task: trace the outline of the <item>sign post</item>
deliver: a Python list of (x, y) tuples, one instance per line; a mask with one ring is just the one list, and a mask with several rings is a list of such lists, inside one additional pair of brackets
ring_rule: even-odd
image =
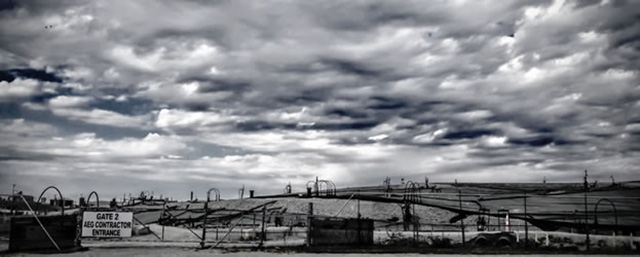
[(83, 212), (82, 229), (82, 237), (99, 237), (103, 238), (114, 237), (131, 237), (133, 213), (129, 212)]

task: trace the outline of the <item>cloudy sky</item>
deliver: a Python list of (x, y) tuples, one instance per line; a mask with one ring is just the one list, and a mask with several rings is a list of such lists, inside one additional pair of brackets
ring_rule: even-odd
[(303, 191), (306, 182), (317, 176), (333, 181), (338, 187), (381, 184), (385, 177), (423, 182), (424, 175), (437, 182), (537, 182), (579, 182), (586, 168), (592, 180), (609, 181), (612, 174), (617, 181), (638, 179), (640, 158), (640, 2), (632, 1), (286, 1), (18, 1), (0, 1), (0, 189), (8, 194), (14, 182), (19, 190), (38, 195), (48, 185), (57, 185), (66, 196), (74, 197), (96, 190), (104, 198), (146, 190), (184, 200), (192, 190), (200, 199), (211, 186), (221, 189), (223, 198), (235, 197), (242, 184), (260, 194), (281, 192), (289, 182), (295, 191)]

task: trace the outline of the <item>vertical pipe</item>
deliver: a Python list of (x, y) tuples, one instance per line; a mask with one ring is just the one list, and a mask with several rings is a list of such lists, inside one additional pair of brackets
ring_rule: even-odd
[(312, 218), (313, 212), (313, 203), (310, 202), (308, 206), (307, 225), (307, 239), (306, 246), (309, 247), (311, 246), (312, 234), (312, 222), (313, 216)]
[(615, 248), (616, 246), (616, 234), (615, 230), (612, 234), (612, 247)]
[(362, 233), (360, 225), (360, 198), (358, 198), (358, 220), (357, 218), (358, 224), (358, 244), (360, 244), (362, 243), (362, 239), (361, 235)]
[(546, 246), (548, 247), (550, 242), (549, 241), (549, 236), (548, 232), (545, 232), (545, 246)]
[(587, 197), (588, 187), (587, 174), (587, 170), (585, 170), (584, 183), (584, 199), (585, 219), (586, 239), (586, 248), (588, 252), (590, 249), (590, 240), (589, 229), (588, 212)]
[[(162, 234), (161, 241), (164, 241), (165, 229), (165, 224), (163, 221), (162, 226)], [(166, 202), (164, 202), (163, 205), (163, 211), (162, 216), (163, 218), (167, 215), (165, 215), (166, 209)]]
[[(461, 225), (462, 241), (462, 245), (465, 246), (465, 236), (464, 219), (464, 215), (461, 219)], [(460, 213), (462, 216), (462, 206), (461, 195), (461, 191), (459, 190), (458, 189), (459, 206), (461, 213)]]
[(412, 216), (413, 222), (413, 227), (414, 245), (416, 245), (417, 247), (418, 241), (418, 226), (417, 228), (418, 223), (417, 219), (417, 215), (415, 211), (415, 204), (412, 204), (412, 211), (413, 215)]
[[(361, 223), (360, 216), (361, 218), (360, 207), (360, 199), (358, 196), (357, 203), (357, 220), (358, 224), (357, 229), (358, 234), (357, 236), (358, 244), (360, 244), (362, 243), (361, 238)], [(359, 194), (359, 189), (358, 192)]]
[(263, 205), (262, 222), (261, 235), (261, 239), (260, 246), (263, 246), (263, 244), (266, 239), (266, 235), (265, 230), (266, 232), (265, 225), (266, 208), (266, 204), (264, 207)]
[(360, 200), (358, 197), (357, 202), (357, 217), (359, 220), (361, 216), (360, 209)]
[(206, 231), (208, 214), (209, 214), (207, 203), (205, 203), (205, 215), (203, 216), (202, 233), (202, 237), (200, 245), (201, 245), (201, 248), (204, 248), (206, 237)]
[(525, 225), (524, 223), (525, 233), (525, 248), (528, 247), (528, 229), (527, 212), (527, 193), (528, 192), (524, 191), (524, 220), (523, 218)]
[[(16, 184), (13, 184), (12, 193), (12, 198), (11, 196), (12, 201), (11, 206), (11, 215), (14, 216), (15, 216), (16, 212), (16, 206), (15, 208), (16, 202), (16, 194), (15, 192)], [(39, 201), (41, 199), (38, 199), (38, 203)]]
[(81, 245), (82, 227), (83, 218), (83, 214), (85, 210), (86, 207), (79, 207), (79, 210), (76, 218), (77, 226), (76, 230), (75, 245), (76, 247), (80, 247)]

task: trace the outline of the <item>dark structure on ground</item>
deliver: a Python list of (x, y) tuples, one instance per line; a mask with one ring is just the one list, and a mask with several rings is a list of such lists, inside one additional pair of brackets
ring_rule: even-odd
[(313, 218), (311, 221), (311, 235), (310, 242), (312, 246), (333, 245), (373, 245), (373, 235), (374, 225), (373, 220), (367, 219), (350, 219), (328, 218)]
[(64, 216), (42, 216), (38, 218), (42, 225), (55, 241), (55, 245), (50, 239), (38, 222), (34, 217), (13, 217), (11, 223), (11, 233), (10, 238), (9, 251), (13, 252), (22, 251), (38, 251), (47, 250), (58, 251), (57, 246), (62, 250), (69, 250), (80, 246), (76, 245), (77, 221), (77, 215), (68, 215)]

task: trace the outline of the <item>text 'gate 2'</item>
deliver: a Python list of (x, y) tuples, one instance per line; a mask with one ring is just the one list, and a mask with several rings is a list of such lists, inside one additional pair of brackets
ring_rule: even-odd
[(129, 212), (83, 212), (82, 229), (82, 237), (131, 237), (133, 213)]

